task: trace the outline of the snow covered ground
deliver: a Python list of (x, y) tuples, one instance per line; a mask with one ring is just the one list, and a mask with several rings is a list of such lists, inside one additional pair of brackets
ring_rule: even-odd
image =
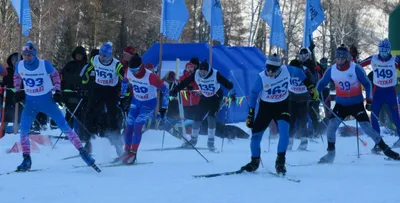
[[(251, 173), (221, 177), (196, 179), (192, 175), (230, 171), (238, 169), (250, 161), (249, 140), (225, 140), (224, 151), (218, 154), (202, 150), (203, 155), (211, 162), (208, 163), (193, 150), (157, 151), (146, 151), (146, 149), (161, 148), (162, 131), (149, 131), (144, 134), (139, 154), (138, 162), (154, 162), (154, 164), (103, 168), (101, 173), (97, 173), (91, 168), (74, 168), (73, 166), (84, 165), (80, 158), (65, 160), (60, 160), (65, 157), (78, 154), (68, 141), (60, 141), (54, 150), (49, 147), (40, 146), (40, 152), (32, 153), (33, 165), (32, 169), (45, 169), (47, 170), (27, 173), (13, 173), (9, 175), (0, 175), (0, 203), (97, 203), (128, 202), (177, 203), (181, 202), (204, 203), (268, 202), (273, 203), (285, 202), (352, 203), (356, 202), (369, 203), (400, 203), (399, 188), (400, 177), (399, 173), (400, 163), (383, 160), (383, 156), (369, 154), (370, 149), (373, 145), (372, 140), (364, 136), (360, 137), (368, 142), (367, 148), (360, 144), (361, 158), (357, 158), (356, 138), (344, 138), (338, 137), (336, 162), (332, 165), (287, 166), (288, 177), (300, 179), (300, 184), (269, 175), (267, 171), (274, 171), (277, 140), (271, 140), (270, 152), (268, 152), (268, 137), (264, 136), (262, 158), (264, 167), (260, 167), (256, 173)], [(22, 160), (21, 154), (7, 154), (6, 152), (19, 137), (9, 134), (0, 141), (0, 173), (12, 172)], [(325, 154), (326, 144), (310, 142), (309, 152), (287, 152), (287, 163), (292, 165), (314, 163)], [(94, 154), (98, 164), (109, 161), (116, 156), (115, 151), (105, 139), (96, 138), (94, 142)], [(182, 143), (167, 133), (164, 147), (175, 147)], [(206, 136), (201, 136), (197, 147), (206, 147)], [(397, 138), (387, 136), (383, 138), (391, 145)], [(221, 147), (221, 139), (217, 139), (216, 146)], [(51, 134), (58, 135), (58, 131), (52, 131)], [(298, 140), (293, 148), (297, 148)]]

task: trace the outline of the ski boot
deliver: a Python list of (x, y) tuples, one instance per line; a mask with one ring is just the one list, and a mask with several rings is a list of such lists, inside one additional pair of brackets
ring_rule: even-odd
[(95, 159), (93, 159), (91, 155), (90, 155), (83, 147), (79, 149), (80, 155), (85, 162), (88, 166), (93, 166), (91, 165), (95, 164)]
[(320, 161), (317, 163), (322, 164), (329, 164), (333, 163), (333, 162), (335, 158), (335, 150), (328, 150), (327, 154), (320, 158)]
[(388, 157), (394, 160), (400, 160), (400, 155), (398, 153), (393, 151), (382, 139), (377, 145), (381, 148), (384, 154)]
[(132, 165), (135, 164), (137, 156), (137, 152), (136, 150), (132, 150), (130, 151), (129, 151), (125, 158), (124, 157), (123, 163), (128, 165)]
[(400, 137), (399, 140), (398, 140), (393, 144), (392, 148), (400, 148)]
[(191, 136), (191, 139), (187, 142), (185, 141), (182, 145), (181, 147), (184, 148), (189, 148), (193, 147), (191, 145), (195, 146), (197, 143), (197, 137), (195, 137)]
[(17, 167), (16, 171), (19, 172), (25, 172), (31, 169), (31, 167), (32, 163), (31, 158), (29, 154), (23, 154), (23, 160), (21, 164)]
[(307, 149), (308, 143), (308, 139), (306, 138), (301, 138), (301, 142), (300, 145), (299, 145), (297, 150), (300, 151), (306, 151)]
[(382, 149), (376, 144), (371, 150), (372, 153), (375, 154), (380, 154), (382, 151)]
[(279, 175), (285, 175), (287, 171), (286, 172), (285, 162), (286, 158), (285, 160), (285, 154), (282, 154), (278, 153), (278, 155), (276, 159), (275, 165), (276, 173)]
[(287, 150), (292, 151), (294, 141), (293, 138), (289, 138), (289, 142), (288, 145)]
[(208, 138), (207, 146), (208, 146), (209, 151), (214, 152), (216, 151), (216, 149), (214, 145), (214, 138)]
[(260, 157), (251, 157), (251, 162), (242, 167), (241, 168), (242, 171), (253, 172), (257, 170), (259, 166), (260, 162)]

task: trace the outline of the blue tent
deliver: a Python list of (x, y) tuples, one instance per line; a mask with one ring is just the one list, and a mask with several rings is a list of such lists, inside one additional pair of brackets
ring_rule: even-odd
[[(238, 98), (245, 96), (241, 105), (234, 103), (231, 104), (229, 108), (222, 108), (219, 114), (219, 118), (220, 122), (229, 123), (242, 122), (246, 119), (248, 111), (248, 104), (247, 100), (256, 75), (264, 69), (266, 57), (264, 55), (260, 50), (254, 47), (228, 47), (221, 45), (213, 46), (212, 67), (217, 70), (234, 84), (234, 90), (236, 93)], [(187, 61), (196, 56), (200, 61), (205, 60), (209, 61), (209, 44), (205, 43), (163, 43), (162, 57), (163, 63), (167, 61), (174, 61), (178, 58), (183, 61)], [(160, 43), (155, 43), (142, 56), (144, 64), (150, 62), (157, 66), (159, 62), (159, 53)], [(228, 91), (224, 88), (222, 88), (226, 97)], [(162, 70), (164, 70), (164, 66), (163, 64)]]

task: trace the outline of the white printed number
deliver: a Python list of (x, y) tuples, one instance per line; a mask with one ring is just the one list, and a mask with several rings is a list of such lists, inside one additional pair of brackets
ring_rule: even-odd
[(167, 0), (167, 4), (168, 3), (174, 4), (175, 2), (175, 0)]

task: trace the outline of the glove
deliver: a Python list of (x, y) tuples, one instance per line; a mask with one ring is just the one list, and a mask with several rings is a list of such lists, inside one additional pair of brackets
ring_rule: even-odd
[(367, 111), (372, 111), (372, 100), (370, 99), (366, 99), (366, 103), (365, 107)]
[(14, 98), (14, 102), (17, 103), (21, 102), (25, 100), (25, 92), (21, 90), (16, 92), (15, 91)]
[(129, 98), (125, 97), (121, 97), (119, 101), (119, 106), (124, 112), (128, 112), (130, 107)]
[(177, 94), (178, 92), (176, 88), (173, 88), (170, 92), (170, 96), (175, 97), (177, 97)]
[(307, 88), (309, 89), (309, 93), (311, 97), (311, 98), (313, 101), (317, 101), (319, 98), (319, 94), (317, 90), (315, 89), (313, 85), (311, 85)]
[(62, 103), (62, 92), (58, 90), (57, 89), (53, 95), (53, 101), (57, 103)]
[(80, 90), (78, 91), (77, 92), (78, 96), (81, 98), (87, 97), (87, 91), (85, 90)]
[(254, 108), (250, 108), (249, 111), (248, 116), (246, 120), (246, 126), (249, 128), (253, 128), (254, 120)]
[(161, 119), (164, 119), (166, 111), (168, 110), (164, 108), (161, 108), (158, 113), (158, 117)]

